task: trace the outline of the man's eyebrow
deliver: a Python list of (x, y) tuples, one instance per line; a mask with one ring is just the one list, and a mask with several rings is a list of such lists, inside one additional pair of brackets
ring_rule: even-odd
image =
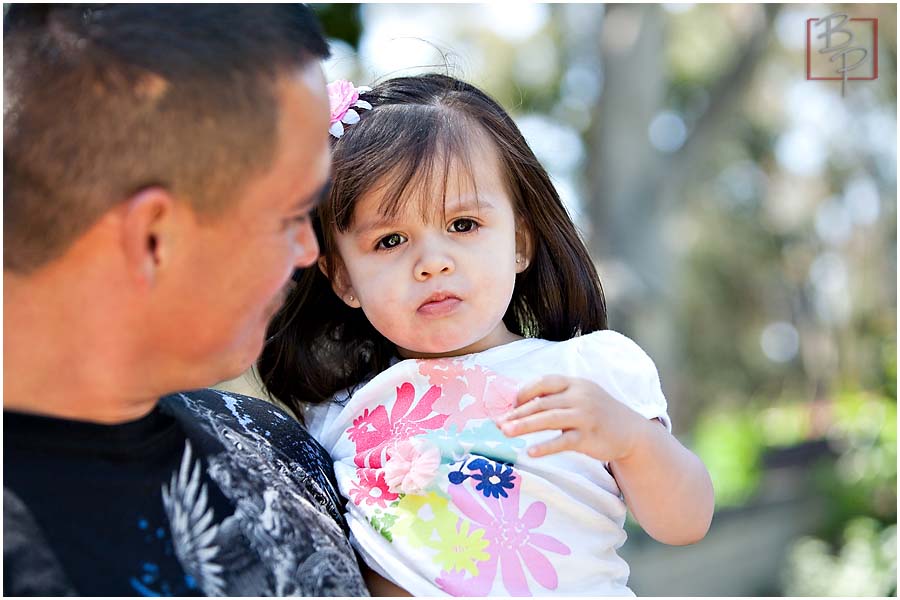
[(320, 204), (325, 201), (330, 193), (332, 184), (331, 180), (328, 180), (317, 190), (305, 198), (296, 203), (294, 208), (298, 211), (310, 211), (315, 209)]

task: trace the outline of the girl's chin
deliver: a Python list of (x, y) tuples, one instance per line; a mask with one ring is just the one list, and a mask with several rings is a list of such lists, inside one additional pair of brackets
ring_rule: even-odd
[(416, 345), (411, 348), (398, 346), (398, 352), (402, 358), (440, 358), (457, 356), (472, 352), (467, 348), (476, 342), (465, 342), (460, 344), (452, 344), (446, 343), (425, 345), (427, 346)]

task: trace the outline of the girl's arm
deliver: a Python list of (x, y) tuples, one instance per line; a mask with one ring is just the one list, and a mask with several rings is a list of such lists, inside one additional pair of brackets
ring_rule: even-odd
[(390, 597), (411, 596), (412, 594), (388, 580), (361, 562), (361, 571), (365, 582), (371, 596), (376, 597)]
[(529, 455), (536, 457), (566, 451), (577, 451), (608, 463), (632, 513), (647, 533), (659, 541), (670, 544), (689, 544), (701, 540), (708, 530), (712, 517), (714, 501), (712, 484), (706, 468), (696, 456), (683, 446), (657, 420), (649, 420), (615, 399), (591, 380), (560, 376), (547, 376), (521, 390), (517, 398), (518, 406), (497, 423), (506, 435), (515, 436), (538, 431), (561, 430), (561, 436), (529, 448)]
[(657, 420), (647, 420), (637, 415), (647, 426), (647, 430), (636, 442), (632, 451), (626, 456), (609, 463), (612, 472), (632, 514), (647, 533), (660, 542), (676, 545), (696, 543), (705, 536), (710, 526), (714, 505), (714, 495), (710, 476), (700, 459), (686, 448)]

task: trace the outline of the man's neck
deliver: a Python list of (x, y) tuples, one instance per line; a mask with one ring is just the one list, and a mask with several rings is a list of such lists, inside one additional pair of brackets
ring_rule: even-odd
[[(65, 403), (40, 403), (26, 402), (19, 405), (5, 397), (3, 410), (54, 418), (111, 425), (119, 424), (137, 420), (149, 414), (155, 406), (155, 401), (149, 404), (143, 403), (127, 407), (132, 410), (124, 410), (125, 407), (117, 406), (106, 407), (98, 403), (88, 404), (75, 397), (70, 397), (72, 401)], [(52, 392), (60, 396), (69, 396), (65, 390)], [(48, 395), (45, 389), (42, 399)], [(7, 394), (5, 385), (3, 394)]]
[(149, 413), (155, 405), (159, 395), (153, 390), (141, 388), (151, 380), (149, 376), (133, 385), (127, 383), (139, 379), (131, 375), (135, 366), (129, 363), (129, 348), (123, 348), (116, 337), (117, 324), (113, 318), (104, 328), (91, 321), (91, 313), (98, 320), (96, 309), (93, 314), (77, 296), (53, 294), (47, 287), (26, 282), (4, 272), (4, 363), (4, 410), (8, 410), (74, 420), (111, 424), (135, 420)]

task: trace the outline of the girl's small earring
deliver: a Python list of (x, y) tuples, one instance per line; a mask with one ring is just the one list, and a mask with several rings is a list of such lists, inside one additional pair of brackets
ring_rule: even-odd
[(355, 296), (351, 295), (350, 294), (348, 298), (349, 302), (353, 302), (354, 301), (354, 297)]

